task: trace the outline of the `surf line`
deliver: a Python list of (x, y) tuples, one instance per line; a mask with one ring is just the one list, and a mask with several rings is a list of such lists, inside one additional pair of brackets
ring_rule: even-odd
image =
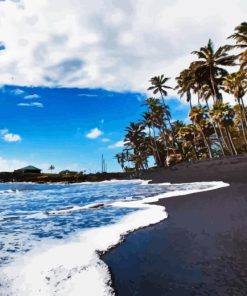
[[(151, 204), (161, 199), (218, 189), (230, 185), (223, 182), (198, 182), (200, 183), (180, 184), (179, 188), (184, 185), (186, 189), (172, 191), (145, 198), (141, 200), (129, 201), (117, 201), (111, 204), (116, 207), (126, 207), (139, 209), (122, 218), (118, 223), (80, 231), (76, 237), (71, 237), (65, 241), (47, 241), (27, 254), (22, 256), (18, 260), (3, 268), (0, 273), (0, 277), (6, 285), (0, 285), (0, 293), (15, 296), (26, 296), (37, 295), (48, 296), (52, 295), (61, 296), (76, 296), (82, 293), (86, 295), (104, 296), (115, 295), (108, 266), (100, 259), (101, 255), (109, 250), (123, 241), (127, 234), (141, 228), (155, 224), (167, 218), (168, 214), (163, 206)], [(164, 185), (169, 186), (167, 183), (156, 184), (160, 186)], [(194, 189), (188, 189), (190, 186)], [(177, 184), (170, 184), (173, 186)]]

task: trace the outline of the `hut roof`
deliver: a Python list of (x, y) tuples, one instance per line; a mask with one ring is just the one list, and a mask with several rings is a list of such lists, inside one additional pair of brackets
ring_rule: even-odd
[(42, 170), (31, 165), (24, 167), (17, 170), (15, 171), (40, 171)]

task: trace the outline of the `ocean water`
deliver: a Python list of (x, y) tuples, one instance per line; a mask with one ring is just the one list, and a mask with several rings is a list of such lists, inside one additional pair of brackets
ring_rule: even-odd
[(159, 199), (201, 191), (216, 189), (228, 185), (220, 182), (181, 184), (166, 184), (150, 185), (146, 182), (139, 180), (133, 181), (115, 181), (95, 183), (65, 184), (0, 183), (0, 296), (57, 295), (61, 296), (76, 295), (91, 296), (114, 295), (114, 291), (111, 287), (111, 278), (107, 266), (100, 258), (100, 253), (104, 252), (121, 241), (125, 234), (138, 228), (153, 224), (165, 219), (168, 215), (164, 207), (147, 204)]

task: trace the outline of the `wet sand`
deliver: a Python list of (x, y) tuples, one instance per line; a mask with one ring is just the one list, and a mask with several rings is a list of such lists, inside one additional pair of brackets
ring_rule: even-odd
[(157, 170), (146, 174), (144, 178), (151, 179), (155, 182), (164, 182), (179, 183), (199, 181), (222, 181), (230, 183), (230, 187), (221, 188), (217, 190), (166, 199), (157, 203), (166, 207), (169, 217), (161, 223), (137, 231), (128, 235), (124, 242), (104, 255), (103, 259), (108, 265), (112, 273), (113, 285), (118, 295), (131, 296), (138, 295), (142, 296), (149, 295), (159, 296), (164, 295), (175, 296), (199, 295), (222, 296), (227, 295), (232, 296), (247, 295), (247, 157), (232, 158), (185, 166), (181, 165), (171, 170)]

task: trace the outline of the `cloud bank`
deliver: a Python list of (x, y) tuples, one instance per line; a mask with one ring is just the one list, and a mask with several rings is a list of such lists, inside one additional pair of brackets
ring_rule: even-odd
[(210, 36), (217, 46), (226, 42), (225, 38), (232, 33), (235, 26), (246, 19), (247, 4), (246, 0), (231, 1), (219, 0), (198, 1), (194, 0), (155, 0), (120, 0), (116, 1), (106, 0), (73, 0), (69, 1), (61, 0), (44, 0), (40, 1), (26, 0), (24, 1), (0, 1), (1, 23), (2, 30), (0, 36), (1, 51), (0, 66), (0, 83), (28, 86), (100, 87), (113, 90), (146, 90), (148, 80), (151, 76), (162, 73), (169, 77), (174, 77), (191, 61), (190, 52), (206, 44)]

